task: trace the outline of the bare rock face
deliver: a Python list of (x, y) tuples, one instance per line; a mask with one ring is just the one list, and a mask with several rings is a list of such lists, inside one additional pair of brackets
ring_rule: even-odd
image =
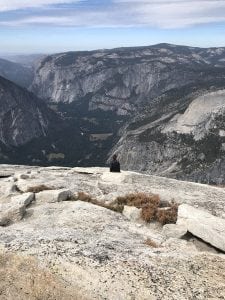
[(5, 203), (0, 204), (0, 226), (5, 226), (14, 222), (16, 222), (22, 219), (26, 211), (26, 207), (34, 200), (34, 194), (32, 193), (24, 193), (24, 194), (11, 197), (10, 201)]
[(184, 236), (187, 232), (187, 227), (181, 224), (180, 225), (178, 224), (168, 224), (163, 226), (163, 230), (162, 232), (165, 236), (173, 238), (180, 238)]
[(39, 264), (38, 260), (33, 257), (21, 254), (17, 254), (7, 253), (1, 250), (0, 253), (0, 295), (1, 300), (15, 300), (13, 299), (22, 300), (27, 299), (32, 300), (39, 299), (54, 300), (58, 299), (67, 300), (85, 300), (86, 298), (79, 294), (79, 292), (71, 288), (65, 286), (63, 282), (48, 270)]
[(205, 211), (200, 210), (190, 206), (191, 205), (183, 204), (179, 206), (178, 213), (178, 219), (177, 223), (186, 227), (186, 229), (194, 235), (200, 238), (206, 242), (221, 250), (225, 252), (225, 238), (224, 234), (225, 226), (225, 220), (214, 216)]
[[(138, 119), (133, 121), (124, 131), (121, 138), (111, 153), (118, 152), (121, 163), (125, 169), (134, 170), (157, 175), (205, 183), (222, 184), (225, 182), (225, 162), (223, 158), (225, 149), (225, 129), (224, 125), (225, 109), (225, 90), (223, 88), (211, 92), (203, 90), (194, 93), (189, 91), (183, 96), (178, 98), (173, 98), (169, 93), (158, 99), (156, 104), (151, 104), (147, 114)], [(170, 107), (165, 107), (161, 101), (166, 101), (170, 102)]]
[(216, 61), (217, 65), (224, 64), (220, 59), (225, 53), (225, 48), (220, 48), (220, 56), (210, 49), (205, 49), (175, 46), (167, 44), (160, 44), (155, 46), (146, 47), (126, 48), (107, 50), (62, 53), (48, 56), (41, 60), (36, 69), (33, 83), (31, 89), (40, 97), (56, 103), (60, 102), (67, 103), (77, 102), (89, 99), (88, 104), (89, 110), (93, 110), (100, 109), (104, 111), (115, 111), (122, 116), (130, 113), (136, 111), (137, 104), (141, 105), (146, 104), (154, 98), (164, 93), (169, 90), (179, 88), (192, 83), (204, 76), (205, 68), (210, 66), (214, 67)]
[[(74, 52), (55, 54), (44, 58), (37, 67), (31, 89), (36, 94), (59, 109), (61, 113), (77, 120), (77, 111), (82, 113), (91, 122), (100, 122), (102, 118), (107, 120), (104, 124), (105, 134), (114, 137), (102, 146), (100, 142), (99, 148), (104, 149), (108, 145), (106, 157), (117, 151), (124, 169), (144, 172), (150, 174), (206, 183), (220, 184), (225, 183), (225, 160), (223, 159), (225, 150), (225, 135), (224, 118), (225, 114), (224, 69), (225, 48), (207, 49), (161, 44), (156, 46), (116, 49), (85, 52)], [(93, 155), (93, 149), (91, 143), (86, 146), (92, 150), (77, 161), (87, 161), (91, 164), (98, 153)], [(113, 123), (113, 131), (105, 124)], [(93, 128), (97, 132), (102, 130), (101, 126)], [(89, 128), (88, 122), (82, 127)]]
[(26, 143), (35, 138), (42, 136), (46, 136), (49, 126), (49, 118), (53, 115), (44, 103), (30, 92), (1, 77), (0, 78), (0, 143), (6, 146), (17, 146), (22, 145)]
[[(50, 202), (52, 196), (51, 191), (35, 193), (36, 200), (39, 194), (45, 193), (45, 201), (33, 200), (27, 207), (22, 220), (18, 219), (6, 227), (0, 226), (0, 293), (5, 297), (7, 289), (14, 297), (16, 292), (23, 299), (26, 291), (31, 299), (80, 299), (131, 299), (169, 299), (173, 300), (182, 299), (221, 299), (225, 293), (224, 275), (225, 271), (225, 255), (199, 250), (194, 243), (181, 239), (168, 237), (163, 233), (162, 228), (132, 221), (123, 215), (100, 206), (80, 201), (64, 201)], [(109, 203), (117, 197), (132, 192), (146, 192), (157, 193), (163, 201), (170, 200), (176, 196), (176, 200), (203, 208), (218, 215), (224, 214), (224, 190), (218, 188), (164, 178), (123, 171), (119, 174), (111, 174), (106, 168), (49, 168), (18, 166), (2, 166), (2, 169), (14, 170), (17, 185), (20, 190), (44, 184), (49, 188), (54, 186), (58, 192), (63, 189), (69, 190), (74, 194), (81, 192), (87, 193), (94, 199), (104, 202)], [(26, 193), (22, 194), (18, 192), (17, 196), (7, 196), (5, 205), (18, 202), (25, 205), (29, 203), (28, 198), (32, 196)], [(5, 259), (10, 256), (10, 263), (4, 265), (4, 277), (1, 267)], [(12, 272), (11, 267), (13, 261), (14, 278), (19, 278), (9, 284)], [(30, 173), (28, 179), (21, 179), (19, 175)], [(2, 178), (0, 183), (10, 180)], [(214, 217), (216, 222), (222, 219)], [(200, 215), (202, 210), (196, 209)]]

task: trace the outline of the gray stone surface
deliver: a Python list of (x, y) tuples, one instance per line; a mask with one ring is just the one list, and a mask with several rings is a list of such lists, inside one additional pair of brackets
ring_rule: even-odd
[(72, 193), (70, 190), (66, 189), (61, 189), (57, 190), (50, 190), (42, 191), (38, 193), (36, 193), (36, 201), (39, 202), (53, 202), (51, 203), (65, 201), (69, 199), (72, 195)]
[(16, 222), (22, 219), (26, 211), (26, 207), (34, 200), (34, 194), (32, 193), (25, 193), (25, 194), (14, 196), (7, 202), (0, 204), (0, 226), (5, 226), (14, 222)]
[[(5, 227), (0, 227), (0, 250), (20, 256), (35, 258), (40, 266), (46, 269), (62, 282), (66, 290), (73, 289), (74, 293), (78, 291), (85, 299), (130, 300), (139, 300), (160, 299), (164, 300), (191, 299), (201, 300), (210, 299), (221, 299), (225, 293), (224, 275), (225, 271), (225, 255), (199, 250), (192, 242), (173, 238), (167, 238), (162, 232), (161, 227), (130, 221), (123, 215), (93, 204), (79, 201), (48, 202), (48, 197), (46, 201), (33, 201), (22, 211), (17, 211), (15, 221)], [(219, 215), (225, 209), (219, 205), (223, 198), (223, 190), (195, 184), (129, 172), (123, 172), (117, 176), (102, 168), (36, 168), (11, 166), (15, 170), (16, 176), (29, 170), (35, 171), (35, 178), (19, 179), (17, 184), (24, 189), (42, 183), (48, 186), (55, 186), (55, 189), (68, 189), (75, 193), (82, 191), (99, 200), (109, 202), (114, 200), (116, 195), (123, 195), (129, 192), (136, 192), (141, 191), (150, 192), (157, 191), (160, 197), (178, 192), (183, 202), (198, 203), (200, 207), (215, 209)], [(16, 203), (15, 198), (20, 203), (21, 193), (15, 196), (6, 198), (4, 204), (8, 207), (11, 202)], [(154, 242), (158, 247), (152, 247), (150, 241)], [(10, 166), (2, 166), (2, 168), (10, 168)], [(205, 199), (209, 200), (207, 207)], [(214, 205), (210, 202), (214, 199)], [(56, 296), (56, 300), (62, 299)], [(0, 183), (6, 180), (2, 179)]]
[(41, 136), (45, 136), (48, 130), (49, 124), (49, 120), (53, 113), (49, 110), (45, 104), (40, 101), (35, 95), (7, 80), (0, 76), (0, 91), (1, 89), (0, 98), (0, 141), (7, 146), (17, 146), (22, 145), (28, 142), (33, 139)]
[(166, 237), (170, 238), (168, 237), (175, 238), (180, 238), (186, 234), (187, 233), (187, 229), (186, 226), (175, 224), (167, 224), (163, 226), (162, 235), (163, 233)]
[(135, 208), (137, 207), (128, 206), (124, 206), (123, 212), (122, 212), (125, 217), (131, 221), (140, 221), (141, 219), (141, 209)]
[(179, 205), (178, 214), (178, 219), (177, 224), (187, 227), (185, 228), (194, 235), (200, 238), (206, 242), (221, 250), (225, 252), (225, 220), (214, 216), (205, 211), (200, 210), (186, 204)]

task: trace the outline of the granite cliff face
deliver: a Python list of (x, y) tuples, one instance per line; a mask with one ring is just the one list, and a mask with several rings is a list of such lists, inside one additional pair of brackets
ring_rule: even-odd
[[(225, 90), (218, 89), (217, 91), (206, 91), (200, 90), (196, 93), (189, 94), (180, 98), (176, 103), (174, 97), (170, 102), (171, 109), (160, 109), (162, 103), (160, 102), (155, 104), (155, 112), (153, 109), (146, 115), (129, 124), (123, 132), (121, 139), (114, 148), (114, 151), (118, 152), (120, 156), (121, 162), (127, 169), (136, 170), (148, 173), (195, 181), (218, 184), (224, 183), (225, 179), (224, 171), (225, 167), (224, 154), (225, 156), (225, 128), (224, 124), (225, 112)], [(165, 95), (165, 99), (169, 99), (170, 95)], [(160, 110), (160, 115), (156, 110)]]
[(42, 98), (55, 103), (69, 103), (87, 100), (88, 104), (88, 110), (94, 110), (98, 109), (115, 111), (121, 115), (131, 114), (141, 107), (148, 105), (154, 98), (172, 89), (176, 89), (201, 81), (205, 82), (214, 78), (215, 72), (219, 77), (224, 66), (225, 48), (211, 49), (203, 49), (162, 44), (150, 47), (124, 48), (109, 50), (103, 50), (87, 52), (73, 52), (57, 54), (49, 56), (42, 60), (36, 70), (31, 90)]
[[(36, 70), (34, 79), (31, 89), (41, 97), (57, 107), (62, 111), (66, 111), (65, 107), (73, 107), (74, 111), (79, 111), (89, 119), (91, 114), (99, 113), (95, 121), (110, 112), (114, 115), (108, 118), (109, 122), (117, 122), (120, 116), (124, 117), (114, 131), (105, 130), (100, 133), (113, 133), (114, 138), (112, 142), (113, 152), (118, 152), (124, 169), (135, 170), (156, 174), (206, 182), (221, 183), (225, 181), (224, 172), (225, 166), (223, 161), (224, 149), (224, 127), (223, 123), (225, 103), (224, 99), (225, 77), (225, 48), (213, 48), (205, 49), (161, 44), (149, 47), (126, 48), (86, 52), (74, 52), (57, 54), (49, 56), (42, 60)], [(69, 117), (74, 117), (70, 110)], [(86, 130), (89, 125), (85, 124)], [(89, 133), (99, 133), (93, 131)]]
[(33, 94), (9, 81), (1, 77), (0, 78), (0, 141), (3, 145), (8, 146), (19, 146), (25, 144), (31, 140), (38, 137), (46, 135), (48, 131), (51, 114), (50, 110), (47, 108), (46, 104), (39, 99)]

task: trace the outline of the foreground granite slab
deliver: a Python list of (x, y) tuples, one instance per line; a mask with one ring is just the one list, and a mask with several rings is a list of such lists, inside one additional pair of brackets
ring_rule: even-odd
[(200, 238), (206, 242), (221, 250), (225, 252), (225, 220), (214, 216), (205, 211), (200, 210), (193, 207), (189, 205), (183, 204), (179, 206), (178, 213), (178, 219), (177, 223), (184, 226), (190, 232), (194, 235)]
[[(76, 299), (143, 300), (160, 299), (164, 300), (191, 299), (222, 299), (225, 293), (225, 256), (221, 253), (216, 252), (200, 251), (193, 243), (183, 239), (169, 238), (163, 234), (162, 230), (156, 226), (129, 220), (123, 215), (92, 204), (79, 201), (71, 201), (49, 202), (47, 197), (40, 201), (33, 201), (27, 206), (23, 219), (17, 221), (9, 226), (0, 228), (0, 299), (8, 300), (15, 299), (15, 290), (18, 291), (18, 299), (23, 299), (25, 291), (29, 291), (29, 299), (37, 299), (37, 295), (41, 295), (42, 299), (48, 299), (49, 292), (45, 295), (39, 291), (45, 289), (43, 281), (38, 281), (39, 276), (49, 276), (52, 280), (48, 286), (52, 288), (55, 284), (57, 291), (54, 299)], [(44, 184), (54, 190), (66, 189), (75, 194), (80, 191), (88, 193), (94, 197), (106, 202), (114, 200), (117, 195), (123, 195), (132, 191), (158, 192), (162, 199), (171, 199), (175, 196), (182, 202), (201, 207), (222, 216), (224, 212), (224, 190), (196, 184), (185, 183), (169, 179), (129, 172), (113, 175), (103, 168), (47, 168), (19, 166), (6, 166), (7, 170), (15, 169), (12, 177), (0, 180), (0, 203), (6, 203), (14, 197), (26, 192), (28, 188), (40, 184)], [(6, 257), (8, 265), (12, 265), (14, 255), (23, 264), (14, 268), (14, 280), (6, 279), (2, 274), (5, 267), (1, 267), (2, 257)], [(13, 183), (19, 189), (10, 196), (6, 187)], [(35, 268), (31, 272), (26, 263), (27, 259), (34, 259)], [(156, 247), (148, 246), (147, 240), (153, 241)], [(25, 280), (27, 272), (32, 280)], [(30, 283), (33, 282), (33, 288), (29, 290)], [(3, 194), (6, 188), (7, 194)]]

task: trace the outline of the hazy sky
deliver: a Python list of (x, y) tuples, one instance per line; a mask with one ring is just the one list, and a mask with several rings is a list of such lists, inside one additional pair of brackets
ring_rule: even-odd
[(44, 0), (0, 0), (0, 53), (16, 52), (25, 53), (43, 53), (76, 50), (107, 48), (126, 46), (133, 46), (150, 45), (163, 42), (204, 47), (213, 46), (225, 46), (225, 0), (176, 0), (170, 1), (164, 0)]

